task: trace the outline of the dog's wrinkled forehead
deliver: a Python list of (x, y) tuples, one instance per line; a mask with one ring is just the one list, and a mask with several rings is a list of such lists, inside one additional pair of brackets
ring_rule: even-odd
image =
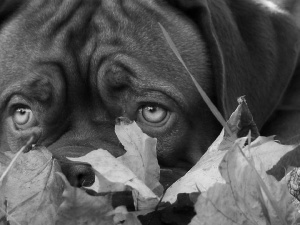
[[(34, 69), (35, 65), (39, 67), (45, 64), (57, 64), (62, 71), (65, 81), (77, 84), (92, 82), (97, 83), (101, 77), (107, 74), (107, 70), (128, 70), (136, 80), (141, 79), (144, 85), (155, 81), (158, 77), (170, 84), (170, 80), (176, 81), (177, 88), (183, 88), (181, 92), (196, 91), (187, 75), (182, 81), (182, 76), (185, 72), (166, 42), (157, 22), (162, 22), (170, 34), (190, 69), (197, 68), (194, 72), (198, 74), (207, 73), (207, 66), (206, 57), (201, 54), (205, 51), (204, 45), (199, 38), (198, 30), (187, 18), (170, 9), (168, 5), (158, 5), (153, 1), (143, 1), (131, 0), (121, 1), (115, 0), (93, 1), (66, 0), (62, 1), (35, 1), (31, 2), (15, 19), (5, 26), (0, 35), (0, 50), (6, 54), (0, 54), (1, 67), (0, 72), (15, 80), (20, 79), (26, 73), (37, 73)], [(9, 79), (4, 79), (0, 85), (8, 86)], [(159, 82), (163, 89), (167, 90), (166, 84)], [(83, 87), (66, 85), (77, 90)], [(207, 76), (202, 76), (198, 79), (208, 79)], [(169, 67), (174, 64), (178, 66)]]

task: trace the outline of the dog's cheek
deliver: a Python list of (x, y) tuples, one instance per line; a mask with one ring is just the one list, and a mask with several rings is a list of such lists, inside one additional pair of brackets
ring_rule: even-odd
[(163, 166), (172, 167), (179, 167), (188, 169), (194, 165), (202, 156), (211, 144), (219, 134), (222, 128), (218, 122), (214, 117), (209, 111), (204, 111), (204, 113), (198, 112), (194, 113), (199, 116), (184, 116), (183, 114), (179, 114), (176, 122), (167, 130), (162, 134), (156, 136), (158, 140), (157, 149), (158, 159)]
[(29, 129), (25, 130), (20, 130), (16, 129), (14, 124), (11, 118), (9, 117), (5, 119), (2, 124), (3, 124), (1, 132), (1, 142), (0, 151), (4, 152), (5, 151), (10, 151), (14, 152), (14, 153), (18, 151), (28, 142), (31, 137), (33, 137), (32, 144), (34, 144), (38, 143), (38, 141), (42, 133), (42, 128), (38, 127), (33, 127)]
[(185, 157), (187, 152), (188, 140), (189, 128), (188, 124), (185, 120), (178, 118), (176, 122), (166, 130), (162, 133), (152, 135), (157, 138), (158, 142), (157, 143), (157, 154), (159, 162), (162, 166), (171, 167), (186, 167)]

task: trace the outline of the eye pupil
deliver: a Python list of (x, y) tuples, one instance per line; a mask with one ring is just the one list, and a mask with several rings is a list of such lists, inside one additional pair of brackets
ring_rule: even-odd
[(157, 107), (148, 106), (146, 109), (150, 112), (152, 113), (156, 111)]
[(22, 109), (21, 109), (16, 110), (22, 115), (26, 114), (26, 110)]
[(163, 121), (166, 117), (167, 115), (167, 111), (164, 109), (158, 106), (146, 106), (141, 109), (141, 113), (144, 120), (151, 123), (159, 123)]

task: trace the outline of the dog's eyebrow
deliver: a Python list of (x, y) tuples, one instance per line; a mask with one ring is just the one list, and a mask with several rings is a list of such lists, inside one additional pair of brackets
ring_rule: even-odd
[(16, 84), (11, 85), (1, 93), (0, 98), (0, 109), (3, 109), (7, 104), (11, 97), (15, 95), (20, 95), (30, 100), (36, 100), (34, 101), (44, 102), (48, 100), (51, 96), (52, 90), (51, 92), (51, 87), (48, 82), (45, 82), (39, 79), (29, 79), (31, 80), (19, 81), (15, 83)]
[(158, 83), (154, 81), (146, 81), (148, 82), (141, 81), (139, 87), (140, 88), (144, 90), (157, 91), (164, 94), (165, 95), (172, 99), (177, 103), (180, 108), (184, 109), (188, 109), (188, 102), (184, 96), (176, 87), (169, 83), (161, 83), (163, 82)]
[(131, 73), (126, 74), (132, 77), (131, 82), (133, 86), (134, 84), (137, 88), (145, 90), (144, 91), (148, 89), (152, 91), (158, 91), (170, 97), (175, 100), (180, 107), (187, 110), (188, 106), (187, 101), (185, 97), (172, 83), (168, 82), (160, 81), (162, 82), (157, 82), (156, 79), (150, 78), (145, 80), (140, 78), (142, 77), (137, 74), (146, 74), (144, 73), (150, 74), (152, 73), (154, 78), (156, 77), (151, 69), (146, 66), (144, 67), (137, 59), (125, 54), (115, 54), (113, 58), (115, 64), (122, 65), (123, 67), (128, 69)]

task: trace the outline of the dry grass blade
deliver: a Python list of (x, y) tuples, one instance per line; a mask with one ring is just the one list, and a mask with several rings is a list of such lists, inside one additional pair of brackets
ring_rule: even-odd
[(12, 167), (15, 162), (21, 154), (21, 153), (27, 149), (30, 144), (32, 144), (32, 142), (34, 138), (33, 135), (28, 141), (17, 153), (12, 160), (9, 165), (3, 173), (1, 177), (0, 178), (0, 187), (4, 179)]
[(219, 111), (216, 107), (212, 102), (205, 92), (195, 79), (191, 73), (189, 71), (183, 60), (174, 43), (169, 35), (162, 25), (159, 23), (158, 23), (165, 37), (167, 42), (174, 53), (178, 59), (182, 64), (190, 76), (198, 91), (210, 109), (214, 115), (221, 124), (225, 129), (230, 136), (232, 136), (233, 135), (225, 120)]

